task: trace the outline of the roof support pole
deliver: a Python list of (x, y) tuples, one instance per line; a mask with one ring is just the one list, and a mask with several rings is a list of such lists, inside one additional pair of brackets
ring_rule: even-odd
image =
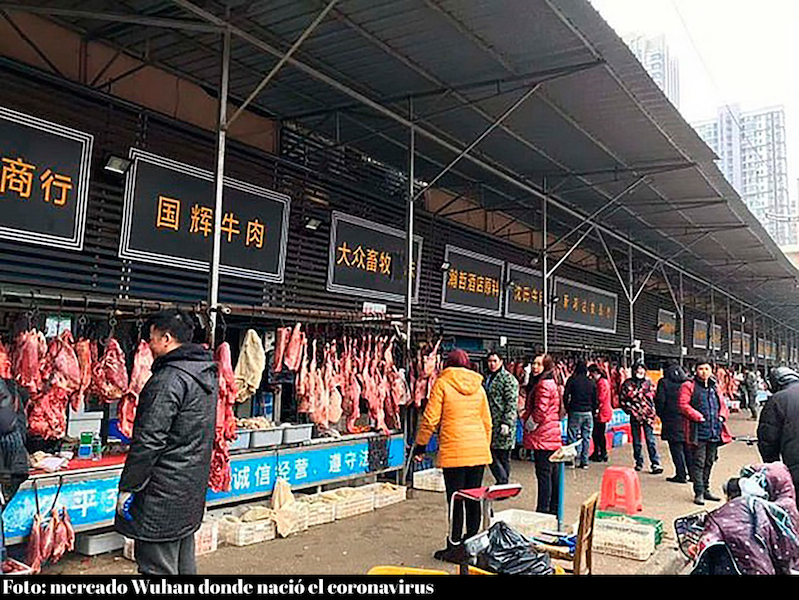
[(597, 234), (609, 260), (618, 279), (622, 289), (628, 301), (632, 299), (627, 288), (627, 285), (621, 275), (616, 262), (610, 251), (610, 250), (605, 241), (601, 231), (597, 230)]
[(754, 363), (756, 370), (758, 367), (759, 355), (757, 325), (757, 314), (753, 309), (752, 313), (753, 319), (753, 331), (752, 342), (754, 347), (752, 350), (754, 357)]
[(635, 343), (635, 333), (634, 310), (635, 303), (634, 288), (633, 254), (633, 250), (632, 245), (628, 245), (628, 280), (629, 294), (628, 292), (629, 308), (630, 346), (632, 347)]
[(548, 202), (546, 198), (547, 180), (544, 178), (543, 186), (545, 193), (542, 197), (542, 206), (543, 222), (542, 229), (543, 233), (542, 244), (543, 276), (542, 290), (543, 294), (543, 340), (544, 354), (547, 354), (549, 346), (548, 340), (550, 317), (549, 313), (551, 304), (548, 265), (548, 251), (547, 247), (548, 231)]
[(684, 365), (685, 355), (687, 349), (687, 345), (685, 339), (685, 332), (684, 303), (685, 303), (683, 274), (680, 271), (679, 276), (679, 283), (680, 299), (679, 303), (680, 323), (680, 366)]
[(731, 298), (727, 297), (727, 319), (728, 341), (728, 354), (730, 366), (733, 362), (733, 353), (732, 332), (731, 309), (731, 304), (730, 299)]
[(271, 81), (291, 57), (324, 19), (333, 8), (337, 4), (339, 0), (330, 0), (314, 21), (308, 26), (285, 54), (280, 59), (277, 63), (227, 122), (229, 127)]
[(715, 345), (714, 337), (715, 333), (716, 318), (715, 305), (715, 296), (714, 289), (711, 285), (710, 289), (711, 305), (711, 331), (710, 340), (711, 354), (716, 360), (717, 356), (717, 351)]
[(661, 263), (660, 269), (669, 292), (675, 307), (681, 319), (683, 316), (683, 309), (681, 303), (679, 302), (663, 265)]
[[(571, 246), (564, 256), (562, 256), (551, 270), (547, 274), (548, 277), (551, 277), (557, 270), (579, 246), (586, 237), (594, 230), (596, 226), (592, 225), (589, 229), (585, 231), (581, 237)], [(546, 252), (550, 252), (547, 249)]]
[[(408, 181), (406, 227), (406, 289), (405, 306), (406, 328), (406, 355), (407, 367), (410, 367), (412, 305), (414, 285), (414, 268), (413, 254), (415, 195), (414, 196), (415, 164), (415, 133), (413, 128), (409, 128)], [(413, 120), (413, 101), (409, 98), (409, 118)]]
[(531, 97), (540, 89), (543, 84), (538, 83), (526, 92), (509, 107), (492, 123), (471, 143), (465, 148), (441, 171), (418, 193), (416, 197), (423, 195), (427, 190), (431, 188), (462, 159), (468, 155), (473, 149), (509, 117), (527, 100)]
[(227, 122), (227, 104), (229, 81), (229, 76), (231, 41), (231, 31), (227, 28), (222, 35), (223, 49), (221, 60), (221, 69), (219, 103), (219, 113), (217, 129), (215, 173), (214, 178), (215, 200), (212, 254), (210, 264), (209, 301), (210, 323), (208, 339), (212, 352), (216, 344), (216, 329), (219, 292), (219, 273), (221, 249), (221, 232), (223, 201)]

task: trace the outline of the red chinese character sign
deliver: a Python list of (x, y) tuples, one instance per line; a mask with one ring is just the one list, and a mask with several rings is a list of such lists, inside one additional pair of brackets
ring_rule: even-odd
[(73, 129), (0, 107), (0, 234), (4, 239), (82, 251), (85, 227), (93, 136)]
[[(329, 252), (327, 291), (352, 295), (364, 299), (404, 302), (407, 288), (406, 233), (401, 230), (335, 211), (332, 215)], [(414, 235), (413, 270), (414, 275), (413, 302), (418, 299), (423, 238)]]
[(501, 298), (504, 294), (504, 261), (454, 246), (446, 245), (444, 260), (450, 266), (443, 276), (442, 307), (452, 310), (482, 314), (502, 316)]
[(617, 322), (618, 298), (617, 294), (572, 281), (555, 277), (554, 323), (563, 326), (602, 332), (616, 333)]
[[(133, 161), (127, 177), (120, 257), (129, 259), (203, 271), (208, 271), (213, 237), (215, 198), (212, 173), (132, 148), (130, 156)], [(221, 227), (221, 274), (270, 282), (283, 282), (290, 202), (286, 195), (225, 177)]]

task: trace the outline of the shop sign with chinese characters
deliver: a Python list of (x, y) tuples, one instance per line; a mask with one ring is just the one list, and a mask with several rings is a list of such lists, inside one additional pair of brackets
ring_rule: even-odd
[(732, 353), (739, 355), (742, 353), (742, 331), (733, 331), (732, 336)]
[(533, 321), (541, 321), (543, 313), (543, 277), (541, 272), (508, 263), (508, 275), (509, 283), (506, 290), (505, 312), (506, 318)]
[(555, 278), (554, 324), (589, 330), (616, 333), (617, 320), (618, 296), (614, 293), (603, 290), (561, 278)]
[(766, 341), (762, 338), (757, 338), (757, 358), (766, 358)]
[[(327, 287), (328, 291), (355, 295), (364, 298), (403, 302), (406, 294), (406, 243), (405, 232), (371, 221), (334, 211), (332, 215), (330, 241)], [(413, 281), (413, 302), (418, 299), (422, 249), (423, 239), (419, 236), (414, 236)]]
[(713, 330), (712, 335), (712, 342), (713, 350), (720, 351), (722, 347), (722, 326), (715, 324), (712, 327)]
[(82, 251), (86, 219), (93, 136), (85, 133), (8, 109), (0, 106), (0, 233), (3, 239)]
[(675, 312), (660, 309), (658, 310), (657, 339), (658, 343), (671, 344), (676, 344), (676, 332), (677, 316)]
[[(208, 271), (212, 245), (214, 218), (214, 174), (136, 149), (132, 149), (129, 156), (133, 161), (127, 177), (120, 256), (129, 259), (203, 271)], [(221, 229), (221, 274), (272, 282), (283, 282), (290, 204), (289, 196), (225, 177)]]
[(695, 319), (693, 323), (693, 347), (700, 349), (708, 349), (708, 325), (707, 321)]
[(447, 244), (443, 261), (449, 265), (443, 276), (442, 308), (480, 314), (501, 316), (501, 304), (504, 268), (504, 261)]
[(742, 336), (743, 350), (743, 354), (747, 357), (751, 355), (752, 339), (752, 335), (744, 332)]

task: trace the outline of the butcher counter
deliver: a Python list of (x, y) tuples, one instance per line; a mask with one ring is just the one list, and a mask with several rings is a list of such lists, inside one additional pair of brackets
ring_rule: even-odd
[[(229, 492), (207, 492), (207, 503), (210, 507), (269, 497), (278, 478), (285, 478), (295, 491), (356, 478), (401, 470), (404, 463), (404, 444), (402, 432), (387, 437), (376, 433), (364, 433), (333, 439), (316, 439), (298, 446), (274, 448), (231, 455), (232, 484)], [(36, 510), (36, 495), (42, 515), (49, 511), (55, 503), (66, 506), (77, 533), (108, 527), (113, 523), (118, 491), (118, 483), (125, 460), (124, 456), (104, 457), (101, 461), (73, 460), (67, 469), (54, 473), (35, 472), (21, 487), (2, 515), (7, 545), (21, 543), (29, 533)]]

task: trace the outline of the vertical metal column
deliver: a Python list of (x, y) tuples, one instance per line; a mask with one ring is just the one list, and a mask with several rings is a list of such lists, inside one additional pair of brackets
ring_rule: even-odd
[[(413, 247), (414, 231), (414, 211), (415, 147), (415, 131), (412, 126), (409, 130), (409, 152), (407, 218), (406, 225), (406, 253), (407, 259), (405, 311), (406, 325), (406, 354), (407, 364), (410, 365), (411, 347), (411, 331), (412, 305), (414, 285), (413, 277), (414, 269), (413, 261), (414, 257)], [(412, 99), (409, 99), (409, 120), (414, 121)]]
[(731, 303), (730, 298), (731, 297), (727, 296), (727, 308), (728, 342), (728, 350), (729, 364), (732, 365), (734, 361), (733, 360), (733, 347), (732, 334), (731, 311)]
[(683, 366), (684, 364), (685, 349), (687, 349), (687, 345), (685, 342), (685, 316), (684, 285), (683, 276), (682, 272), (679, 272), (680, 303), (680, 365)]
[(543, 198), (543, 242), (542, 240), (543, 256), (542, 258), (543, 264), (543, 338), (544, 354), (548, 353), (549, 349), (548, 337), (548, 333), (550, 306), (550, 295), (548, 279), (548, 215), (547, 182), (545, 178), (543, 186), (544, 195)]
[(223, 47), (221, 71), (219, 105), (219, 117), (217, 129), (216, 158), (214, 182), (215, 194), (214, 224), (210, 270), (210, 279), (208, 305), (210, 320), (210, 328), (208, 339), (212, 350), (216, 344), (216, 328), (219, 293), (219, 272), (221, 248), (221, 232), (223, 201), (227, 122), (227, 104), (229, 81), (229, 73), (231, 38), (230, 27), (223, 32)]
[(752, 311), (753, 317), (753, 332), (752, 337), (753, 347), (752, 352), (753, 350), (754, 359), (753, 363), (756, 370), (758, 367), (758, 359), (759, 361), (758, 352), (758, 348), (757, 325), (757, 315), (755, 311)]
[(711, 330), (709, 343), (711, 350), (711, 356), (717, 361), (717, 351), (715, 347), (714, 338), (716, 319), (715, 308), (715, 298), (714, 289), (711, 285), (710, 289), (711, 303)]
[(635, 342), (634, 317), (635, 294), (634, 285), (633, 262), (633, 249), (631, 243), (628, 246), (628, 265), (629, 309), (630, 313), (629, 317), (630, 333), (630, 347), (632, 348)]

